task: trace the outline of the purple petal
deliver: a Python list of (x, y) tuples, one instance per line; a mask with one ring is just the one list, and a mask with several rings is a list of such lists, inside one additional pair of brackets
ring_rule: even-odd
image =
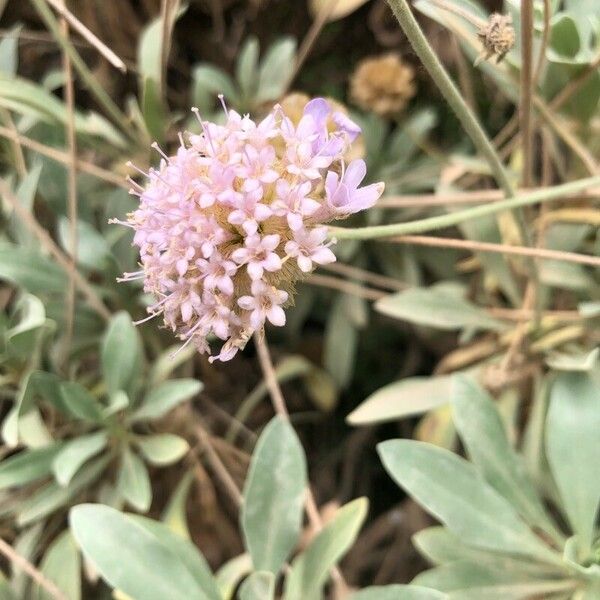
[(352, 142), (360, 135), (362, 131), (360, 126), (350, 119), (348, 116), (341, 112), (334, 112), (332, 118), (334, 122), (337, 126), (339, 130), (347, 134), (350, 142)]
[(357, 190), (352, 194), (352, 197), (350, 202), (351, 212), (356, 212), (364, 210), (373, 206), (382, 194), (384, 189), (384, 185), (381, 181), (380, 183), (372, 184)]
[(311, 115), (318, 127), (323, 126), (331, 111), (331, 105), (323, 98), (316, 98), (306, 103), (303, 115)]
[(347, 185), (350, 190), (355, 190), (363, 180), (366, 175), (367, 170), (365, 161), (361, 159), (356, 159), (349, 164), (346, 169), (343, 178), (343, 182)]

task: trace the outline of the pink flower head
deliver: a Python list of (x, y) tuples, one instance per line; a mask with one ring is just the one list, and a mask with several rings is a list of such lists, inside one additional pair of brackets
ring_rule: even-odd
[(322, 98), (308, 102), (297, 125), (277, 106), (260, 123), (228, 109), (224, 125), (206, 122), (198, 115), (201, 133), (189, 135), (187, 143), (180, 135), (180, 145), (172, 156), (163, 155), (158, 169), (150, 169), (145, 187), (132, 181), (132, 193), (140, 197), (139, 207), (129, 216), (127, 225), (134, 229), (133, 243), (139, 248), (141, 270), (125, 274), (123, 280), (143, 279), (144, 291), (155, 296), (155, 303), (147, 309), (151, 317), (161, 315), (165, 324), (186, 344), (193, 343), (200, 353), (210, 353), (208, 339), (213, 336), (224, 341), (219, 353), (209, 360), (230, 360), (266, 322), (279, 327), (285, 324), (284, 306), (293, 290), (295, 281), (319, 265), (335, 261), (325, 223), (372, 206), (383, 191), (382, 183), (359, 187), (367, 172), (363, 160), (352, 161), (345, 169), (344, 156), (361, 128)]

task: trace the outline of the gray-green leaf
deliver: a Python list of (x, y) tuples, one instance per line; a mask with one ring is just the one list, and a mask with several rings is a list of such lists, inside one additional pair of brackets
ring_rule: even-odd
[(65, 486), (69, 484), (72, 478), (85, 463), (103, 450), (107, 443), (107, 436), (105, 432), (101, 431), (87, 435), (83, 435), (69, 442), (68, 441), (53, 460), (52, 467), (56, 480), (61, 486)]
[(199, 394), (203, 387), (200, 381), (192, 379), (176, 379), (166, 381), (150, 391), (144, 399), (140, 407), (132, 415), (131, 422), (135, 422), (148, 419), (155, 419), (161, 417), (179, 404)]
[(189, 445), (185, 439), (174, 434), (167, 433), (144, 436), (140, 436), (136, 438), (136, 443), (145, 459), (153, 465), (162, 466), (171, 464), (181, 459), (189, 449)]
[(321, 598), (322, 588), (326, 581), (330, 571), (353, 544), (364, 521), (368, 508), (368, 502), (366, 498), (359, 498), (343, 506), (332, 519), (310, 544), (306, 550), (295, 559), (286, 580), (284, 600), (317, 600)]
[(431, 377), (414, 377), (401, 380), (385, 386), (372, 394), (347, 417), (348, 422), (353, 425), (359, 425), (382, 422), (399, 419), (420, 414), (450, 402), (450, 384), (451, 378), (447, 376)]
[(546, 424), (546, 450), (552, 473), (559, 489), (563, 504), (572, 527), (578, 537), (580, 550), (584, 554), (588, 551), (594, 536), (594, 528), (600, 496), (600, 478), (597, 471), (597, 463), (591, 458), (600, 456), (600, 384), (585, 372), (560, 373), (551, 389), (550, 402)]
[(122, 454), (117, 486), (120, 493), (125, 500), (133, 507), (141, 512), (146, 512), (150, 507), (152, 499), (152, 491), (148, 472), (142, 460), (128, 448), (125, 448)]
[(415, 585), (395, 585), (369, 587), (359, 591), (351, 596), (351, 600), (445, 600), (448, 596), (441, 592), (428, 588)]
[[(70, 532), (66, 530), (55, 539), (46, 552), (40, 566), (41, 572), (63, 592), (68, 600), (81, 600), (81, 563), (79, 551)], [(33, 600), (52, 600), (52, 596), (42, 588), (37, 586)]]
[(274, 417), (267, 426), (257, 442), (250, 466), (244, 489), (244, 500), (241, 517), (241, 523), (247, 548), (251, 555), (255, 569), (277, 573), (298, 541), (303, 511), (303, 503), (307, 482), (306, 461), (303, 449), (291, 425), (281, 417)]
[(258, 571), (251, 574), (242, 584), (239, 594), (240, 600), (271, 600), (274, 598), (275, 586), (275, 577), (273, 573), (266, 571)]
[(84, 554), (91, 562), (109, 584), (135, 599), (154, 600), (187, 600), (192, 597), (201, 600), (217, 600), (218, 596), (207, 594), (198, 583), (188, 563), (157, 532), (151, 530), (129, 516), (107, 506), (86, 504), (73, 508), (70, 513), (70, 522), (73, 533)]
[(467, 328), (499, 330), (504, 327), (503, 323), (492, 317), (479, 307), (465, 299), (455, 290), (443, 285), (439, 285), (428, 288), (411, 288), (395, 294), (387, 296), (377, 301), (375, 305), (376, 310), (391, 317), (408, 321), (412, 323), (448, 330)]
[(0, 489), (27, 484), (51, 473), (52, 462), (57, 453), (63, 448), (63, 443), (56, 443), (52, 445), (30, 450), (24, 450), (8, 458), (3, 459), (0, 463)]
[(128, 313), (123, 311), (118, 313), (112, 318), (103, 340), (102, 349), (102, 371), (109, 393), (113, 393), (119, 390), (129, 391), (136, 376), (136, 372), (141, 360), (139, 336)]
[(522, 521), (509, 503), (484, 481), (473, 465), (449, 451), (426, 443), (409, 440), (392, 440), (378, 444), (378, 450), (386, 469), (393, 479), (421, 504), (429, 512), (441, 521), (454, 533), (467, 543), (483, 548), (529, 556), (553, 563), (560, 562), (559, 557), (548, 548)]
[(536, 525), (547, 531), (556, 532), (556, 528), (546, 514), (542, 503), (521, 461), (509, 444), (501, 418), (490, 395), (471, 377), (457, 375), (453, 378), (452, 390), (453, 420), (460, 436), (467, 449), (472, 462), (478, 467), (487, 481), (514, 506), (529, 523)]

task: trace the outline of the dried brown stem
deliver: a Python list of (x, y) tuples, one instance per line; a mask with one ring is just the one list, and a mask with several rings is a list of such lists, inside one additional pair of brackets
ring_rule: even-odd
[[(11, 207), (15, 214), (23, 223), (35, 236), (38, 240), (43, 248), (52, 256), (62, 269), (68, 274), (70, 270), (71, 261), (56, 244), (45, 229), (42, 227), (32, 214), (23, 207), (10, 188), (4, 179), (0, 179), (0, 193)], [(93, 288), (85, 278), (75, 269), (74, 277), (77, 286), (88, 301), (91, 307), (104, 319), (109, 320), (111, 316), (111, 312), (97, 295)]]
[(323, 7), (315, 19), (305, 37), (299, 49), (293, 71), (285, 87), (286, 90), (289, 89), (310, 53), (323, 28), (329, 19), (339, 0), (329, 0)]
[(195, 434), (199, 444), (210, 467), (223, 486), (223, 487), (236, 507), (240, 508), (243, 502), (243, 497), (235, 482), (212, 445), (210, 435), (201, 424), (198, 424), (195, 430)]
[[(68, 364), (73, 335), (75, 306), (76, 300), (76, 284), (75, 277), (77, 261), (78, 236), (77, 231), (78, 210), (77, 193), (77, 147), (74, 118), (75, 112), (75, 103), (72, 66), (68, 54), (63, 50), (62, 60), (65, 77), (65, 83), (64, 94), (67, 113), (65, 128), (69, 157), (67, 184), (68, 189), (67, 206), (67, 213), (69, 221), (69, 250), (70, 256), (69, 283), (65, 306), (65, 341), (63, 351), (64, 366)], [(69, 40), (69, 27), (67, 20), (63, 17), (60, 24), (65, 39)], [(59, 4), (64, 8), (64, 0), (59, 0)]]
[(533, 76), (533, 87), (535, 88), (539, 82), (546, 60), (546, 52), (548, 45), (551, 26), (550, 22), (552, 15), (550, 0), (544, 0), (544, 24), (541, 42), (537, 61)]
[(63, 0), (46, 0), (46, 2), (70, 24), (75, 31), (76, 31), (98, 51), (103, 56), (115, 67), (124, 73), (128, 70), (125, 63), (76, 17), (65, 6)]
[(357, 296), (369, 300), (375, 301), (387, 295), (387, 293), (383, 291), (365, 287), (351, 282), (334, 277), (314, 273), (304, 281), (308, 284), (337, 290), (347, 294)]
[(327, 270), (362, 282), (366, 282), (385, 289), (389, 289), (395, 291), (405, 289), (409, 285), (393, 278), (382, 275), (357, 267), (338, 262), (319, 266), (320, 269)]
[(600, 266), (600, 257), (585, 255), (572, 252), (553, 250), (542, 248), (535, 248), (492, 243), (459, 239), (428, 236), (411, 236), (392, 237), (390, 241), (401, 243), (440, 247), (454, 248), (474, 251), (489, 252), (527, 256), (535, 258), (558, 260), (593, 266)]
[[(17, 142), (22, 146), (30, 149), (55, 161), (68, 166), (71, 159), (68, 153), (43, 144), (37, 141), (17, 133), (6, 127), (0, 126), (0, 136), (4, 137), (9, 140)], [(77, 170), (89, 174), (107, 182), (125, 189), (129, 189), (129, 186), (123, 178), (107, 170), (100, 168), (93, 164), (77, 158)]]
[(47, 592), (50, 596), (56, 600), (68, 600), (67, 596), (58, 588), (54, 582), (49, 579), (24, 557), (19, 554), (4, 540), (0, 537), (0, 552), (12, 563), (14, 567), (23, 571), (37, 584)]
[(14, 137), (12, 139), (15, 158), (15, 164), (16, 170), (20, 177), (24, 177), (27, 173), (27, 167), (22, 147), (16, 136), (18, 136), (18, 131), (9, 110), (1, 108), (0, 113)]
[(519, 111), (519, 123), (522, 141), (523, 161), (522, 183), (523, 187), (531, 187), (533, 174), (533, 137), (534, 131), (532, 124), (533, 69), (532, 65), (533, 55), (533, 0), (521, 0), (521, 59), (520, 82)]

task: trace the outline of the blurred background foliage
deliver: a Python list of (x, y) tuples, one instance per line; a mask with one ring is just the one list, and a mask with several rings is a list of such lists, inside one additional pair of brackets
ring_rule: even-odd
[[(82, 575), (80, 553), (68, 529), (68, 509), (85, 501), (149, 515), (192, 542), (202, 552), (199, 583), (227, 598), (250, 569), (246, 550), (256, 534), (246, 521), (238, 528), (238, 506), (218, 473), (225, 468), (235, 488), (242, 491), (257, 439), (273, 415), (261, 370), (252, 346), (230, 363), (210, 365), (153, 323), (134, 325), (150, 302), (139, 287), (117, 283), (120, 273), (137, 269), (129, 230), (108, 223), (135, 208), (126, 177), (137, 177), (128, 160), (145, 170), (158, 160), (150, 145), (157, 140), (168, 152), (177, 142), (177, 131), (199, 128), (188, 108), (196, 105), (207, 119), (221, 119), (220, 93), (231, 108), (260, 117), (276, 102), (298, 116), (307, 98), (326, 95), (361, 124), (364, 133), (353, 151), (368, 162), (370, 180), (386, 182), (386, 195), (368, 215), (352, 218), (350, 226), (405, 222), (500, 199), (487, 164), (479, 157), (382, 0), (273, 0), (125, 1), (107, 4), (98, 0), (66, 2), (74, 18), (68, 30), (60, 20), (60, 0), (0, 1), (0, 126), (2, 229), (0, 242), (1, 364), (0, 537), (59, 586), (68, 599), (109, 597), (110, 587), (97, 582), (97, 573), (126, 592), (128, 582), (111, 580), (91, 549)], [(598, 356), (600, 302), (598, 187), (569, 198), (524, 211), (525, 230), (513, 212), (470, 220), (426, 238), (339, 242), (336, 262), (303, 283), (284, 329), (269, 331), (275, 366), (300, 442), (297, 466), (305, 464), (324, 521), (336, 523), (331, 535), (346, 531), (339, 555), (324, 558), (303, 532), (298, 547), (333, 566), (337, 561), (350, 587), (410, 582), (427, 564), (411, 544), (411, 535), (424, 558), (439, 566), (416, 577), (419, 585), (456, 598), (598, 597), (595, 464), (600, 451), (588, 426), (600, 415)], [(533, 177), (525, 179), (520, 113), (523, 70), (520, 1), (418, 0), (412, 5), (429, 41), (506, 162), (514, 186), (545, 187), (600, 173), (600, 17), (594, 0), (534, 1), (531, 119), (534, 129)], [(512, 541), (502, 545), (491, 515), (456, 525), (458, 509), (430, 503), (452, 487), (454, 468), (475, 486), (465, 503), (493, 495)], [(515, 44), (502, 60), (480, 56), (490, 13), (511, 15)], [(0, 588), (7, 598), (51, 598), (10, 561), (3, 566)], [(302, 591), (307, 559), (295, 559), (286, 598), (320, 597), (320, 587)], [(77, 541), (84, 546), (99, 521), (83, 506), (73, 517)], [(139, 522), (150, 528), (162, 526), (108, 510), (97, 517), (119, 532)], [(429, 475), (431, 488), (409, 479), (410, 468)], [(256, 571), (244, 594), (271, 580)], [(585, 487), (587, 504), (573, 505), (568, 496)], [(294, 543), (277, 564), (254, 568), (278, 574)], [(541, 252), (532, 262), (520, 251), (530, 243)], [(569, 471), (567, 458), (582, 465), (579, 479)], [(283, 428), (278, 435), (293, 447), (295, 434)], [(381, 445), (382, 466), (375, 445), (392, 437), (409, 438)], [(516, 564), (515, 554), (532, 560), (529, 570)], [(566, 452), (586, 439), (585, 453)], [(472, 417), (490, 437), (479, 439)], [(419, 504), (447, 526), (437, 527)], [(465, 446), (473, 464), (456, 456)], [(378, 590), (357, 597), (387, 598)], [(386, 469), (408, 494), (397, 490)]]

